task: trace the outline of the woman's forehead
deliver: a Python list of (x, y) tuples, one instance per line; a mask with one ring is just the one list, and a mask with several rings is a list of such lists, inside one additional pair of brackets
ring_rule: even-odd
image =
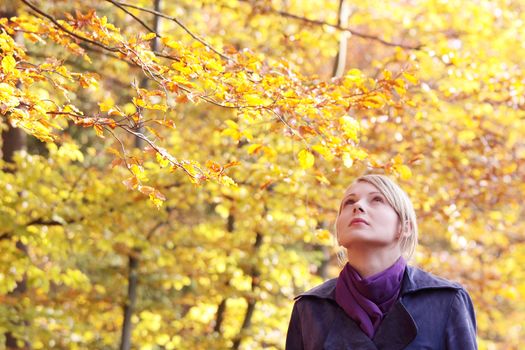
[(371, 192), (379, 192), (379, 190), (373, 185), (367, 182), (363, 181), (357, 181), (359, 182), (355, 182), (349, 186), (347, 188), (344, 193), (344, 197), (346, 197), (353, 194), (354, 195), (365, 195)]

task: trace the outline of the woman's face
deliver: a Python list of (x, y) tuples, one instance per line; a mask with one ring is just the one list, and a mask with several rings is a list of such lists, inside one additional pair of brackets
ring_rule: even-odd
[(366, 182), (356, 182), (347, 189), (341, 203), (340, 213), (336, 222), (338, 243), (348, 249), (352, 247), (357, 248), (364, 245), (368, 247), (376, 246), (381, 247), (399, 244), (399, 219), (397, 214), (384, 197), (374, 185)]

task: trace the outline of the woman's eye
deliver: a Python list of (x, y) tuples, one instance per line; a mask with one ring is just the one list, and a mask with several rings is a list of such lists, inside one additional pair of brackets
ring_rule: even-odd
[(350, 205), (356, 202), (352, 199), (348, 200), (344, 203), (345, 207), (346, 205)]
[(383, 202), (383, 198), (378, 196), (377, 196), (373, 198), (373, 201)]

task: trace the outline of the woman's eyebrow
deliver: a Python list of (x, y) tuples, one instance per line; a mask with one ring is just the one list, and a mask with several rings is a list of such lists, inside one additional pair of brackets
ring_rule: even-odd
[[(355, 193), (351, 193), (344, 197), (344, 199), (345, 199), (349, 197), (356, 196), (356, 194)], [(381, 193), (377, 191), (372, 191), (374, 192), (370, 192), (366, 195), (374, 194), (378, 194), (382, 195)]]

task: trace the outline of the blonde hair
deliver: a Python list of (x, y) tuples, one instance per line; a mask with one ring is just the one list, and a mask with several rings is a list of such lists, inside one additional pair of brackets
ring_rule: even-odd
[[(411, 258), (417, 245), (418, 237), (418, 230), (416, 216), (411, 200), (403, 189), (387, 176), (374, 174), (360, 176), (354, 182), (365, 182), (375, 186), (386, 199), (390, 205), (398, 215), (401, 225), (401, 232), (406, 232), (410, 234), (402, 236), (400, 243), (402, 255), (407, 261)], [(337, 256), (340, 260), (344, 257), (341, 256)], [(337, 229), (336, 231), (336, 238), (337, 236)], [(340, 209), (338, 215), (340, 214)]]

